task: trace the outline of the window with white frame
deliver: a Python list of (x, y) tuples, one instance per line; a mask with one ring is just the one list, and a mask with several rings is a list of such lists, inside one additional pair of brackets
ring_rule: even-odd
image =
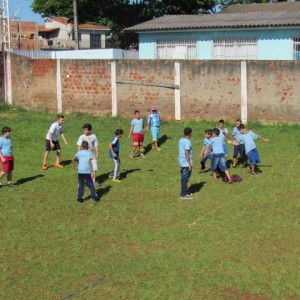
[(258, 48), (257, 44), (258, 44), (257, 38), (223, 38), (219, 39), (213, 39), (213, 59), (232, 60), (237, 60), (242, 59), (253, 60), (257, 59)]
[(161, 40), (156, 42), (156, 58), (161, 59), (196, 59), (197, 57), (197, 45), (196, 40)]
[(296, 60), (300, 60), (300, 38), (293, 38), (293, 59)]

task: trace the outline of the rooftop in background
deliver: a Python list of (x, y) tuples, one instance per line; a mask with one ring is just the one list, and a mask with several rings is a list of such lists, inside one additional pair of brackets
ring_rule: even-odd
[(229, 6), (221, 11), (220, 13), (243, 13), (256, 12), (285, 11), (300, 11), (300, 2), (279, 2), (275, 3), (264, 3), (246, 4), (242, 4)]
[[(300, 26), (300, 9), (295, 11), (271, 11), (259, 12), (237, 13), (221, 13), (209, 15), (168, 15), (139, 24), (125, 29), (125, 31), (132, 32), (163, 31), (164, 30), (188, 30), (218, 28), (243, 28), (264, 27), (266, 28), (272, 26)], [(300, 8), (300, 3), (297, 4)]]

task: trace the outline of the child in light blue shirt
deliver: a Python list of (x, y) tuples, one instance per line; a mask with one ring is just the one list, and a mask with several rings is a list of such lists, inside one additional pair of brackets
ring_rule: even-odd
[(201, 152), (199, 156), (201, 158), (200, 162), (201, 168), (199, 169), (204, 170), (205, 170), (205, 164), (206, 160), (210, 158), (211, 155), (208, 154), (208, 150), (210, 145), (210, 139), (212, 136), (212, 130), (210, 129), (208, 129), (204, 131), (205, 137), (203, 142), (203, 146), (201, 150)]
[(156, 149), (157, 151), (161, 151), (161, 149), (158, 145), (158, 141), (160, 130), (160, 124), (161, 120), (160, 115), (157, 111), (157, 106), (153, 106), (152, 109), (152, 113), (149, 115), (147, 123), (148, 124), (146, 129), (149, 130), (149, 125), (151, 129), (152, 139), (152, 149)]

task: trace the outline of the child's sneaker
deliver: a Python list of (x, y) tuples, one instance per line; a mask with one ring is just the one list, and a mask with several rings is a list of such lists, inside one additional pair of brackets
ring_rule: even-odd
[(43, 170), (47, 170), (48, 168), (46, 164), (42, 164), (42, 168)]
[(188, 194), (184, 196), (180, 196), (180, 199), (185, 200), (193, 199), (193, 198), (192, 194)]
[(133, 154), (131, 152), (128, 157), (132, 159), (134, 158)]
[(85, 201), (81, 198), (82, 199), (77, 199), (77, 202), (82, 203)]
[(159, 147), (158, 146), (156, 150), (158, 151), (158, 152), (163, 150)]
[(250, 175), (253, 176), (257, 176), (257, 173), (254, 172), (250, 172)]
[(140, 156), (141, 158), (145, 158), (145, 155), (142, 153), (140, 153)]
[(113, 179), (112, 182), (116, 183), (120, 183), (122, 181), (118, 179)]
[(93, 182), (94, 184), (94, 186), (98, 186), (102, 185), (98, 182), (97, 181)]
[(64, 166), (60, 164), (54, 164), (53, 166), (56, 168), (64, 168)]

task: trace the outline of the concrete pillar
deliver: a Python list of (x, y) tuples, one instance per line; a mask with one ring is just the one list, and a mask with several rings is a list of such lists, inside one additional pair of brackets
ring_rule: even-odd
[(11, 60), (11, 53), (9, 52), (5, 52), (4, 55), (5, 60), (4, 67), (5, 86), (5, 102), (11, 105), (13, 104), (12, 97), (12, 79)]
[(112, 117), (116, 117), (118, 112), (117, 107), (117, 94), (116, 77), (116, 62), (111, 62), (111, 85), (112, 103)]
[(241, 61), (241, 119), (243, 124), (247, 124), (248, 118), (248, 102), (247, 83), (247, 62), (245, 61)]
[(59, 59), (57, 59), (57, 66), (56, 79), (57, 97), (57, 111), (58, 113), (62, 113), (63, 109), (62, 104), (62, 92), (61, 75), (61, 60)]
[(180, 64), (179, 62), (175, 62), (174, 68), (175, 70), (175, 107), (175, 120), (181, 120), (181, 107), (180, 90)]

